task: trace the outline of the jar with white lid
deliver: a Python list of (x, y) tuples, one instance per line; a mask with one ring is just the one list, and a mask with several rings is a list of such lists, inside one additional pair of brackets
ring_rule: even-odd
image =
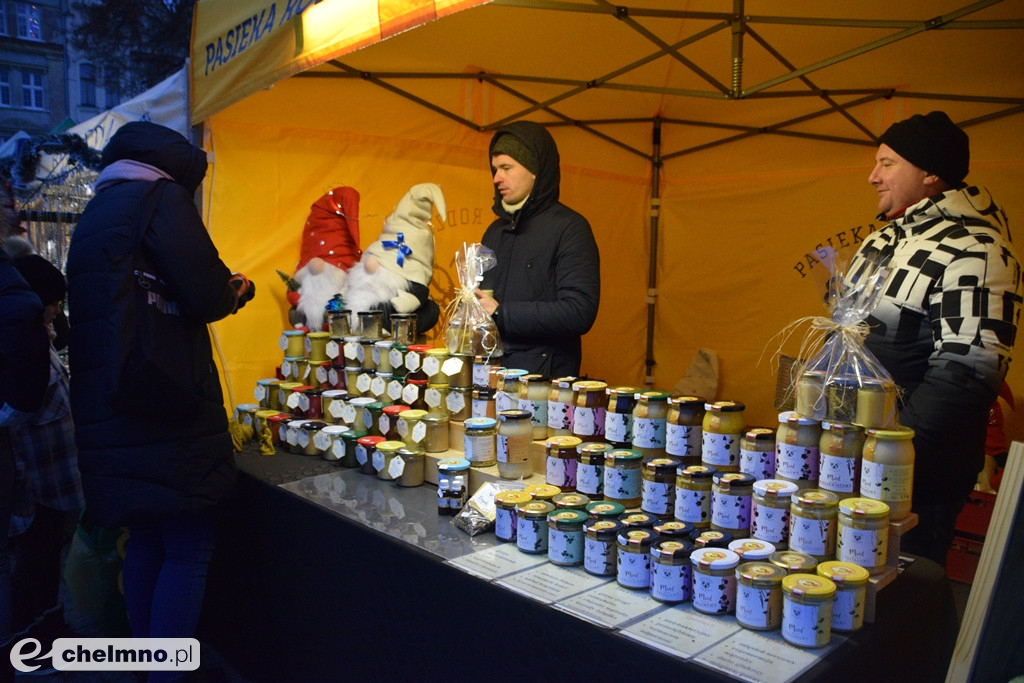
[(795, 411), (787, 411), (779, 414), (779, 425), (776, 438), (776, 471), (775, 478), (795, 483), (801, 489), (816, 488), (819, 474), (821, 426), (819, 421), (799, 416)]
[(696, 548), (690, 556), (693, 574), (693, 609), (699, 612), (711, 615), (721, 615), (735, 612), (737, 588), (735, 570), (741, 559), (736, 553), (724, 548), (705, 548)]
[(577, 379), (574, 377), (564, 377), (551, 380), (547, 404), (548, 418), (548, 436), (571, 436), (574, 405), (572, 384)]
[(888, 551), (889, 507), (883, 502), (866, 498), (850, 498), (839, 502), (838, 531), (835, 559), (855, 564), (864, 568), (871, 574), (881, 573), (885, 569)]
[(584, 564), (584, 551), (585, 547), (583, 526), (588, 519), (587, 513), (582, 510), (566, 508), (556, 509), (547, 515), (548, 527), (548, 559), (551, 563), (562, 566), (578, 566)]
[(577, 437), (569, 436), (558, 436), (548, 438), (546, 442), (545, 479), (546, 483), (557, 487), (563, 492), (576, 490), (576, 484), (578, 464), (578, 455), (577, 448), (581, 442)]
[(778, 551), (772, 543), (752, 538), (743, 538), (731, 541), (727, 547), (740, 556), (742, 562), (768, 562), (772, 554)]
[(678, 459), (669, 457), (658, 457), (647, 460), (642, 466), (641, 510), (662, 517), (671, 517), (674, 511), (675, 501), (675, 488), (676, 470), (680, 463)]
[(791, 500), (789, 549), (808, 554), (821, 561), (833, 558), (835, 554), (837, 534), (837, 518), (839, 499), (834, 493), (818, 489), (801, 490), (791, 496)]
[(651, 566), (650, 547), (656, 539), (656, 535), (652, 528), (626, 528), (621, 531), (617, 538), (617, 565), (616, 580), (619, 585), (626, 588), (635, 589), (649, 590), (651, 578)]
[(818, 489), (833, 492), (841, 499), (859, 496), (861, 461), (865, 438), (864, 430), (856, 424), (823, 421), (819, 447), (820, 456)]
[(548, 434), (547, 406), (550, 387), (550, 379), (540, 374), (525, 374), (520, 379), (517, 408), (529, 414), (532, 428), (532, 435), (531, 440), (542, 440), (547, 438)]
[(605, 416), (605, 440), (614, 447), (621, 448), (629, 448), (633, 439), (633, 411), (637, 402), (636, 395), (641, 389), (629, 386), (620, 386), (607, 388), (608, 400)]
[(660, 602), (672, 604), (686, 601), (692, 598), (693, 585), (692, 568), (690, 557), (695, 548), (692, 543), (685, 540), (672, 538), (660, 538), (651, 545), (651, 574), (650, 591), (651, 597)]
[(666, 418), (666, 455), (680, 458), (683, 465), (700, 465), (703, 434), (702, 426), (705, 413), (705, 399), (693, 396), (677, 396), (668, 398), (668, 410)]
[(605, 460), (604, 481), (604, 496), (606, 500), (620, 503), (627, 508), (633, 508), (640, 505), (642, 497), (642, 483), (641, 468), (643, 456), (640, 452), (634, 449), (616, 449), (607, 453)]
[(727, 531), (737, 538), (743, 538), (750, 535), (751, 511), (754, 479), (749, 475), (739, 472), (719, 472), (712, 477), (711, 516), (711, 529)]
[(832, 611), (832, 631), (849, 632), (857, 631), (863, 626), (867, 588), (870, 576), (866, 569), (854, 564), (835, 561), (829, 561), (820, 564), (817, 568), (817, 574), (832, 581), (836, 587)]
[(394, 340), (378, 340), (373, 343), (371, 354), (373, 362), (376, 372), (390, 375), (393, 371), (390, 356), (390, 352), (394, 345)]
[(637, 402), (633, 412), (633, 437), (632, 448), (640, 452), (645, 459), (665, 456), (668, 406), (668, 400), (670, 396), (667, 392), (655, 391), (645, 391), (637, 394)]
[(495, 536), (500, 540), (506, 542), (516, 542), (517, 517), (516, 510), (517, 505), (532, 501), (532, 496), (524, 491), (518, 490), (507, 490), (497, 492), (494, 497), (495, 503)]
[(474, 467), (487, 467), (495, 465), (497, 461), (496, 454), (497, 420), (490, 417), (473, 417), (465, 420), (464, 447), (464, 457)]
[(617, 538), (623, 527), (620, 521), (613, 519), (591, 517), (584, 525), (585, 542), (584, 557), (584, 568), (587, 573), (597, 576), (615, 576), (617, 569)]
[(553, 504), (547, 501), (539, 500), (528, 501), (517, 506), (517, 546), (520, 551), (530, 554), (546, 554), (548, 550), (548, 532), (547, 517), (555, 508)]
[(741, 441), (746, 428), (745, 415), (745, 405), (739, 401), (723, 400), (706, 403), (702, 429), (702, 448), (701, 452), (702, 464), (712, 466), (721, 472), (738, 472)]
[(604, 441), (605, 424), (608, 401), (607, 386), (606, 382), (587, 380), (582, 380), (573, 383), (573, 412), (572, 435), (583, 441)]
[(577, 474), (576, 490), (592, 499), (603, 499), (604, 485), (604, 472), (605, 460), (608, 453), (615, 449), (611, 444), (598, 442), (583, 442), (577, 448), (579, 459)]
[(738, 566), (736, 570), (737, 583), (736, 614), (737, 622), (745, 628), (756, 630), (773, 630), (779, 628), (782, 622), (783, 602), (782, 580), (788, 575), (785, 571), (767, 562), (759, 561), (748, 561)]
[(499, 422), (497, 436), (497, 453), (496, 457), (499, 476), (504, 479), (518, 479), (532, 475), (531, 448), (533, 429), (530, 419), (530, 414), (523, 410), (507, 410), (498, 415)]
[(335, 425), (329, 424), (321, 428), (314, 438), (317, 447), (322, 454), (323, 459), (330, 461), (339, 461), (343, 459), (345, 455), (345, 443), (341, 436), (350, 431), (349, 428), (343, 425)]
[(911, 512), (915, 455), (913, 440), (915, 433), (912, 429), (902, 427), (894, 430), (868, 429), (864, 444), (861, 471), (860, 494), (862, 498), (869, 498), (883, 502), (889, 507), (889, 518), (894, 521), (907, 517)]
[(786, 549), (789, 540), (791, 496), (800, 490), (794, 483), (775, 479), (759, 480), (754, 483), (751, 516), (751, 536), (771, 543), (780, 549)]
[(751, 427), (746, 430), (741, 441), (740, 450), (739, 471), (749, 474), (754, 477), (756, 481), (773, 479), (775, 475), (776, 463), (776, 430), (765, 427)]
[(716, 468), (700, 465), (678, 466), (676, 472), (676, 494), (674, 508), (674, 515), (676, 519), (694, 524), (698, 528), (710, 528), (711, 512), (711, 498), (712, 478), (717, 472)]
[(837, 586), (829, 579), (815, 575), (801, 573), (789, 575), (782, 579), (783, 599), (782, 637), (789, 643), (800, 647), (817, 648), (826, 646), (831, 638), (832, 605)]

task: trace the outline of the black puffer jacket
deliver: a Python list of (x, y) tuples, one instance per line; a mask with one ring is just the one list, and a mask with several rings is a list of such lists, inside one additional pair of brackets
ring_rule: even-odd
[(583, 216), (559, 202), (560, 180), (559, 155), (554, 141), (546, 129), (532, 122), (515, 122), (497, 130), (491, 142), (492, 147), (499, 136), (508, 133), (518, 137), (533, 151), (538, 166), (534, 188), (524, 205), (512, 216), (504, 209), (497, 186), (493, 208), (498, 217), (485, 232), (481, 243), (495, 251), (497, 266), (485, 273), (481, 289), (492, 289), (499, 304), (495, 317), (504, 349), (503, 365), (553, 377), (579, 375), (581, 361), (581, 336), (591, 328), (597, 315), (600, 296), (600, 256), (590, 225)]
[[(72, 405), (86, 505), (98, 523), (109, 526), (142, 524), (183, 513), (196, 512), (221, 500), (233, 487), (235, 472), (223, 400), (206, 325), (235, 311), (237, 296), (229, 283), (230, 271), (219, 258), (192, 198), (206, 171), (205, 153), (174, 131), (154, 124), (138, 122), (121, 127), (105, 149), (98, 191), (74, 230), (67, 263), (69, 312), (72, 322), (69, 349)], [(179, 315), (158, 315), (159, 333), (177, 348), (186, 349), (169, 371), (178, 387), (155, 376), (135, 377), (125, 371), (136, 339), (131, 321), (136, 284), (132, 255), (133, 236), (141, 216), (152, 213), (141, 248), (156, 274), (166, 283), (166, 299), (176, 303)], [(127, 401), (126, 387), (141, 381), (153, 397), (176, 395), (174, 408), (158, 410)], [(135, 160), (169, 175), (171, 180), (146, 179), (154, 170), (116, 161)]]
[(43, 399), (49, 376), (48, 348), (49, 344), (43, 324), (43, 307), (38, 297), (13, 265), (7, 253), (0, 246), (0, 407), (7, 405), (23, 413), (31, 413), (38, 409)]

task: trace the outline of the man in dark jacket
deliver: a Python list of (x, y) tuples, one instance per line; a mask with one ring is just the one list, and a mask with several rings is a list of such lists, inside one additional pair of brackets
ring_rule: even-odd
[(225, 267), (204, 226), (192, 197), (206, 173), (206, 154), (175, 131), (149, 122), (131, 122), (118, 130), (104, 150), (95, 194), (72, 235), (67, 264), (69, 314), (73, 320), (69, 348), (72, 410), (87, 512), (92, 521), (107, 527), (129, 526), (130, 538), (124, 565), (124, 590), (135, 637), (191, 637), (198, 619), (213, 542), (212, 508), (230, 492), (236, 475), (223, 400), (206, 325), (239, 310), (255, 293), (251, 282)]
[(582, 355), (581, 338), (591, 327), (597, 315), (600, 295), (600, 256), (589, 223), (583, 216), (559, 202), (560, 174), (558, 149), (548, 130), (536, 123), (522, 120), (496, 130), (489, 147), (495, 189), (494, 212), (499, 217), (487, 229), (481, 242), (495, 253), (497, 265), (485, 274), (477, 297), (498, 326), (504, 349), (503, 365), (553, 377), (579, 375)]

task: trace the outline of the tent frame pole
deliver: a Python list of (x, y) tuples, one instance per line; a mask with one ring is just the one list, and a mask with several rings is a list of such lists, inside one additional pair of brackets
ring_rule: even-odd
[(662, 126), (661, 119), (656, 117), (653, 121), (652, 134), (651, 177), (651, 195), (649, 215), (650, 245), (647, 303), (647, 319), (644, 385), (649, 388), (654, 385), (654, 337), (657, 291), (657, 275), (660, 208), (660, 172), (662, 167), (661, 150), (661, 138)]

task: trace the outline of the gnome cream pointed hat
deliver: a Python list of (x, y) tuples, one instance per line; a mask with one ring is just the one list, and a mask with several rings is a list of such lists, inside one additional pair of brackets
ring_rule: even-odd
[(430, 225), (434, 207), (440, 217), (446, 216), (446, 205), (441, 188), (432, 182), (414, 185), (399, 202), (392, 214), (385, 220), (381, 236), (365, 249), (364, 253), (375, 257), (380, 265), (410, 281), (429, 287), (433, 274), (434, 240)]

